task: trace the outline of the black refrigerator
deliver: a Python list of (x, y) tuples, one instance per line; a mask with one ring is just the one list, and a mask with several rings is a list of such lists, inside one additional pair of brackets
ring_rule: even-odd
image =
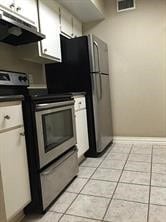
[(47, 84), (49, 93), (57, 93), (80, 92), (84, 91), (86, 94), (87, 114), (88, 122), (89, 144), (90, 146), (89, 151), (85, 154), (88, 156), (95, 157), (101, 155), (112, 142), (113, 138), (112, 123), (111, 107), (110, 88), (110, 79), (108, 61), (108, 49), (107, 44), (94, 35), (89, 35), (76, 38), (70, 39), (61, 36), (62, 58), (62, 63), (58, 63), (48, 64), (45, 67)]

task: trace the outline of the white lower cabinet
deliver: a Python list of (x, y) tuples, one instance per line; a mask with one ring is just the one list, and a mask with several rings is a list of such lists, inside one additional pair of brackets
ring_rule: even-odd
[(85, 97), (83, 96), (74, 97), (75, 103), (75, 109), (76, 127), (77, 142), (78, 154), (78, 158), (81, 158), (84, 154), (89, 148), (88, 130), (87, 121), (87, 115), (86, 110)]
[[(8, 222), (12, 218), (24, 208), (31, 200), (28, 167), (27, 159), (26, 146), (24, 132), (24, 127), (18, 125), (18, 127), (12, 128), (6, 131), (1, 131), (0, 134), (0, 173), (1, 177), (0, 180), (2, 185), (2, 189), (0, 193), (3, 193), (4, 204), (6, 219)], [(10, 119), (7, 120), (10, 121)]]

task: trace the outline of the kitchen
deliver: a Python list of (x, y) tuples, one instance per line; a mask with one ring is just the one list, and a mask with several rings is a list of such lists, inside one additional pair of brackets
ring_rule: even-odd
[[(49, 210), (41, 220), (66, 221), (120, 221), (119, 217), (123, 221), (163, 221), (165, 213), (164, 188), (164, 168), (165, 166), (164, 153), (166, 129), (165, 125), (166, 113), (165, 94), (166, 96), (165, 75), (166, 67), (165, 63), (166, 51), (165, 53), (166, 39), (165, 27), (166, 23), (165, 13), (166, 5), (165, 1), (150, 1), (136, 0), (134, 9), (125, 11), (117, 12), (117, 1), (68, 1), (62, 0), (54, 5), (55, 1), (40, 1), (41, 22), (40, 27), (41, 33), (46, 35), (46, 39), (40, 44), (25, 45), (16, 47), (5, 43), (0, 43), (0, 54), (1, 58), (0, 69), (29, 74), (30, 88), (46, 89), (46, 85), (45, 64), (52, 62), (61, 62), (60, 40), (59, 43), (56, 38), (60, 33), (69, 38), (81, 35), (78, 23), (80, 18), (83, 24), (83, 35), (91, 33), (106, 42), (108, 46), (111, 99), (113, 134), (114, 144), (118, 143), (116, 152), (111, 153), (115, 156), (111, 162), (114, 167), (108, 167), (108, 160), (111, 155), (110, 149), (100, 157), (94, 158), (89, 158), (81, 164), (79, 174), (85, 174), (82, 176), (78, 176), (77, 185), (73, 190), (69, 187), (70, 192), (64, 192), (64, 200), (68, 199), (67, 207), (64, 211), (62, 205), (56, 206), (53, 210)], [(141, 162), (135, 157), (140, 158), (138, 154), (143, 153), (141, 157), (146, 157), (142, 165), (148, 165), (150, 161), (149, 157), (153, 147), (154, 162), (155, 167), (161, 169), (150, 174), (152, 178), (149, 179), (151, 184), (150, 188), (152, 202), (124, 197), (117, 198), (108, 205), (108, 198), (110, 201), (110, 196), (104, 194), (98, 189), (98, 194), (94, 195), (93, 188), (98, 185), (92, 183), (100, 180), (101, 176), (93, 175), (95, 169), (99, 174), (104, 173), (108, 175), (102, 181), (109, 180), (110, 189), (114, 190), (115, 183), (118, 179), (109, 179), (109, 174), (120, 173), (117, 166), (119, 157), (122, 163), (124, 158), (129, 154), (131, 159), (135, 159), (135, 167)], [(90, 195), (107, 197), (100, 204), (95, 206), (90, 215), (86, 214), (86, 209), (76, 209), (74, 202), (79, 203), (79, 196), (76, 195), (81, 192), (80, 197), (88, 197), (80, 200), (81, 205), (92, 204), (90, 201)], [(62, 27), (56, 26), (57, 30), (53, 33), (52, 25), (51, 15), (54, 16), (54, 22), (59, 22), (59, 14), (54, 13), (60, 11), (56, 9), (59, 3), (61, 7), (61, 23)], [(146, 182), (130, 182), (128, 183), (143, 184), (141, 192), (144, 192), (147, 197)], [(32, 15), (27, 15), (28, 21), (35, 17), (34, 11), (29, 9)], [(100, 215), (95, 215), (94, 211), (99, 208), (103, 209)], [(146, 176), (146, 181), (150, 177), (144, 168), (142, 175)], [(75, 19), (78, 19), (77, 24), (79, 28), (74, 31)], [(130, 165), (125, 167), (129, 169), (122, 173), (130, 172), (130, 166), (133, 160), (129, 161)], [(16, 8), (23, 7), (20, 2), (23, 1), (17, 1)], [(156, 194), (163, 196), (163, 200), (157, 200)], [(3, 6), (11, 1), (2, 1), (3, 9), (7, 7)], [(65, 20), (72, 25), (66, 27)], [(51, 11), (45, 6), (50, 3)], [(154, 176), (158, 176), (158, 186)], [(80, 185), (84, 186), (86, 182), (90, 184), (84, 188)], [(128, 191), (125, 189), (119, 188), (124, 193)], [(128, 211), (129, 208), (133, 209), (131, 215)], [(105, 160), (105, 167), (100, 167)], [(132, 172), (138, 172), (142, 171), (138, 169)], [(102, 189), (104, 193), (106, 183)], [(84, 189), (78, 191), (79, 186)], [(19, 125), (22, 131), (22, 122)], [(116, 186), (115, 197), (118, 191)], [(130, 145), (138, 143), (131, 148)], [(137, 155), (133, 157), (132, 153), (136, 153)], [(108, 208), (105, 217), (105, 209)], [(20, 210), (20, 218), (23, 215)], [(112, 152), (115, 147), (111, 146)], [(120, 185), (126, 183), (121, 181)], [(108, 211), (110, 207), (112, 214)], [(123, 146), (123, 151), (119, 146)], [(117, 155), (119, 149), (121, 153)], [(91, 179), (87, 179), (89, 174)], [(159, 184), (162, 179), (163, 184)], [(92, 189), (88, 192), (88, 187)], [(70, 205), (72, 209), (67, 209)], [(140, 219), (138, 215), (143, 215)], [(80, 94), (82, 97), (87, 95)], [(120, 180), (124, 179), (122, 175)], [(142, 210), (136, 210), (140, 207)], [(135, 191), (140, 192), (137, 188)], [(142, 202), (139, 206), (138, 202)], [(0, 208), (1, 212), (5, 212)]]

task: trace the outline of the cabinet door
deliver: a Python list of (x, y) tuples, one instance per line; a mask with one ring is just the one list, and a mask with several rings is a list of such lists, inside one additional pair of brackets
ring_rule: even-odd
[(46, 39), (42, 40), (41, 43), (41, 50), (43, 55), (49, 56), (54, 58), (58, 61), (61, 61), (61, 55), (60, 36), (60, 30), (59, 11), (59, 7), (54, 0), (44, 1), (46, 0), (39, 0), (39, 8), (40, 26), (41, 32), (46, 35)]
[(9, 9), (14, 11), (15, 7), (15, 3), (14, 0), (0, 0), (0, 6), (2, 6), (4, 8)]
[(38, 18), (37, 5), (37, 0), (15, 0), (15, 12), (27, 19), (32, 23), (32, 24), (37, 25)]
[(79, 20), (74, 17), (73, 18), (73, 37), (77, 37), (82, 36), (82, 24)]
[(1, 174), (3, 187), (5, 206), (7, 219), (9, 219), (24, 208), (30, 201), (31, 199), (30, 192), (29, 177), (28, 172), (27, 157), (25, 141), (25, 137), (21, 134), (24, 133), (24, 129), (25, 128), (21, 127), (16, 129), (8, 131), (9, 132), (0, 133), (0, 139), (1, 143), (0, 148), (0, 160)]
[(72, 23), (72, 16), (66, 9), (62, 8), (60, 10), (60, 21), (61, 25), (60, 23), (61, 27), (60, 25), (61, 29), (61, 33), (68, 37), (72, 37), (73, 36)]
[(86, 109), (85, 109), (78, 111), (75, 113), (76, 119), (76, 124), (77, 140), (78, 154), (78, 158), (80, 158), (89, 148), (88, 132), (87, 125), (87, 120)]

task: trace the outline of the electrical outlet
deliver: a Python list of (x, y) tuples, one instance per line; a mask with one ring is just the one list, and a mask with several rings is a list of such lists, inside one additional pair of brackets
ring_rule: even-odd
[(33, 75), (31, 74), (28, 75), (29, 79), (29, 83), (32, 84), (33, 84)]

